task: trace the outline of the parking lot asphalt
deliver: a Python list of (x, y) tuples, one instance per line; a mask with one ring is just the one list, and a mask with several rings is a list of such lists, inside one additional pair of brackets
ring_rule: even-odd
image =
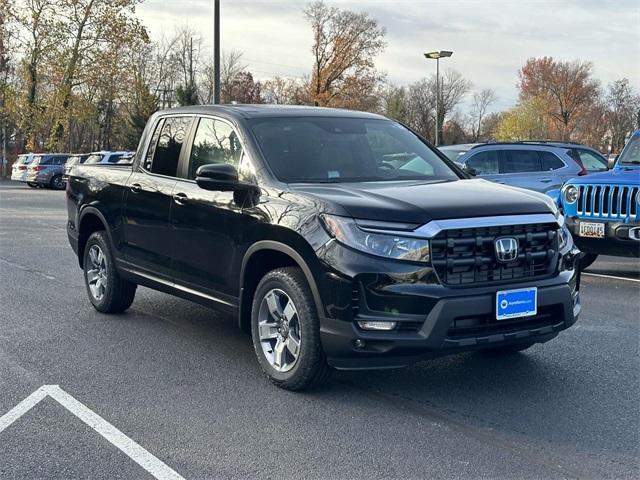
[[(583, 314), (577, 324), (552, 341), (506, 359), (468, 353), (424, 362), (402, 370), (336, 373), (327, 387), (300, 394), (274, 388), (260, 372), (249, 337), (238, 330), (235, 320), (198, 305), (141, 287), (132, 308), (123, 315), (108, 316), (97, 313), (86, 298), (81, 271), (66, 238), (65, 192), (29, 189), (21, 184), (0, 181), (0, 417), (43, 385), (57, 385), (185, 478), (637, 478), (640, 474), (640, 304), (639, 261), (607, 257), (598, 260), (582, 279)], [(52, 398), (45, 398), (0, 433), (0, 478), (20, 479), (49, 478), (150, 478), (154, 477)]]

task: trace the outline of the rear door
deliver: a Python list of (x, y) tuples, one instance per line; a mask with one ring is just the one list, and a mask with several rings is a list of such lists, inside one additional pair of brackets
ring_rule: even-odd
[(170, 278), (170, 263), (175, 250), (169, 224), (169, 217), (173, 202), (172, 198), (180, 159), (185, 141), (189, 133), (193, 117), (185, 116), (170, 116), (159, 119), (140, 163), (130, 176), (125, 189), (124, 198), (124, 260), (132, 267), (155, 277)]
[(543, 192), (553, 188), (553, 180), (551, 174), (542, 171), (542, 164), (541, 159), (537, 151), (532, 149), (506, 149), (501, 151), (500, 177), (500, 182), (510, 185)]

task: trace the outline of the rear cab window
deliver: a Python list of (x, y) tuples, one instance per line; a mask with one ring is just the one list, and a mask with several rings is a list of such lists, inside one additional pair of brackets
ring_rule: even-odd
[(177, 177), (178, 166), (181, 152), (185, 140), (194, 117), (166, 117), (163, 121), (159, 121), (151, 141), (144, 164), (144, 169), (155, 174), (172, 177)]

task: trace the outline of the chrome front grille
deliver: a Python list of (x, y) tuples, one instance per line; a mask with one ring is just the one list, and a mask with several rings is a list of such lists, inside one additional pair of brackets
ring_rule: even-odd
[(638, 209), (637, 198), (639, 187), (635, 186), (607, 185), (580, 185), (577, 209), (578, 216), (584, 218), (593, 218), (617, 220), (623, 221), (627, 219), (634, 221), (638, 219)]

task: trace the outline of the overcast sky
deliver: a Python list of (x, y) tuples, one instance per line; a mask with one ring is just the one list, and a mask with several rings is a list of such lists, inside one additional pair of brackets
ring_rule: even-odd
[[(527, 0), (515, 1), (475, 0), (424, 1), (345, 0), (326, 2), (337, 7), (367, 12), (387, 29), (387, 49), (376, 60), (377, 67), (386, 73), (393, 84), (407, 84), (435, 72), (435, 61), (426, 62), (422, 52), (442, 49), (455, 51), (453, 57), (442, 61), (441, 67), (456, 69), (473, 82), (474, 90), (490, 87), (496, 90), (499, 100), (494, 109), (502, 109), (512, 106), (516, 100), (517, 71), (529, 57), (551, 56), (563, 60), (581, 59), (593, 62), (595, 76), (605, 85), (618, 78), (627, 77), (636, 90), (640, 90), (640, 2), (636, 0), (577, 0), (573, 1)], [(223, 51), (234, 49), (244, 52), (244, 60), (256, 77), (260, 79), (276, 76), (302, 76), (309, 73), (312, 62), (310, 27), (306, 24), (302, 12), (306, 2), (291, 0), (221, 0), (221, 44)], [(145, 0), (136, 11), (155, 40), (163, 35), (170, 36), (177, 27), (187, 24), (201, 34), (207, 47), (212, 44), (212, 0)]]

